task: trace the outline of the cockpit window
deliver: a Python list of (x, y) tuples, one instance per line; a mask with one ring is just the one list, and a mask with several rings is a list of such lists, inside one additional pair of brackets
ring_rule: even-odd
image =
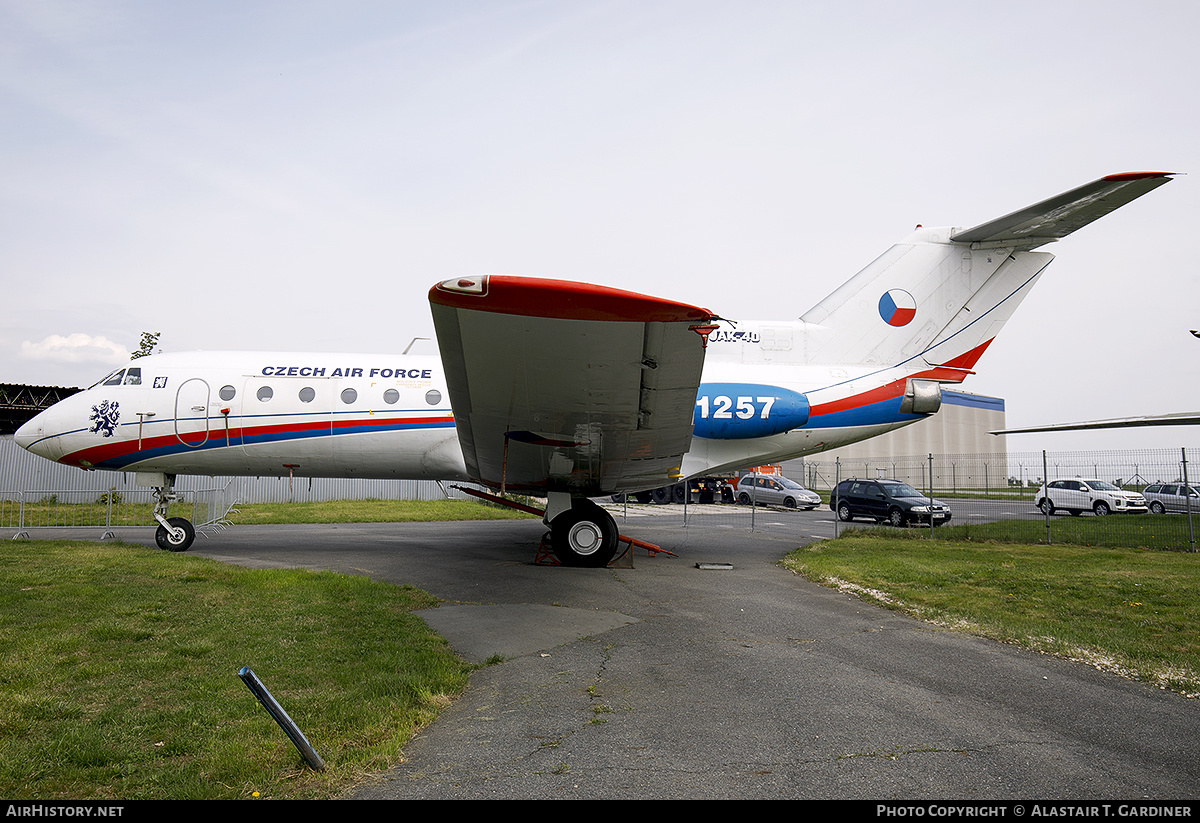
[(125, 373), (125, 369), (121, 369), (111, 375), (103, 381), (103, 385), (108, 386), (114, 386), (121, 385)]
[(127, 369), (124, 381), (124, 385), (141, 385), (141, 367), (131, 367)]

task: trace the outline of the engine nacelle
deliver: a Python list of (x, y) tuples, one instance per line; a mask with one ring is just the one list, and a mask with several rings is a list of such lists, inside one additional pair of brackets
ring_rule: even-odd
[(901, 402), (900, 411), (906, 414), (923, 414), (930, 415), (939, 412), (942, 400), (941, 383), (934, 381), (908, 378), (906, 382), (904, 396)]
[(693, 436), (711, 439), (743, 439), (763, 437), (780, 433), (803, 426), (809, 419), (810, 405), (806, 396), (797, 392), (769, 385), (733, 383), (704, 383), (699, 386), (693, 420)]

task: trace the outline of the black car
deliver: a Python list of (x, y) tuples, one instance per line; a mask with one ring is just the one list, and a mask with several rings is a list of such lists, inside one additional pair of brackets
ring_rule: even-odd
[(898, 527), (913, 523), (931, 523), (935, 526), (950, 522), (952, 513), (944, 503), (926, 497), (905, 482), (889, 480), (849, 479), (838, 484), (831, 496), (830, 507), (842, 521), (850, 521), (857, 517), (870, 518), (880, 522), (887, 522)]

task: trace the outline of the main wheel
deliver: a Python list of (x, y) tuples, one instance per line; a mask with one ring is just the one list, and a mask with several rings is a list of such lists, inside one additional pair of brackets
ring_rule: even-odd
[(551, 545), (555, 555), (564, 566), (603, 567), (611, 560), (616, 551), (619, 533), (615, 521), (609, 513), (588, 499), (575, 502), (571, 509), (559, 515), (551, 523)]
[(160, 524), (156, 532), (156, 542), (160, 549), (175, 552), (185, 552), (193, 542), (195, 537), (195, 529), (188, 519), (176, 517), (168, 519), (169, 529)]

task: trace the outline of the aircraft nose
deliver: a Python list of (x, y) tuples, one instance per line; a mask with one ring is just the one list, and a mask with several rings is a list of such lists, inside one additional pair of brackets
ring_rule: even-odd
[(57, 459), (58, 455), (53, 454), (52, 439), (47, 437), (47, 429), (48, 409), (36, 415), (18, 428), (14, 435), (15, 442), (23, 448), (35, 454), (53, 460)]
[(36, 421), (40, 414), (23, 424), (17, 429), (14, 435), (15, 442), (24, 449), (29, 450), (40, 434), (41, 428)]

